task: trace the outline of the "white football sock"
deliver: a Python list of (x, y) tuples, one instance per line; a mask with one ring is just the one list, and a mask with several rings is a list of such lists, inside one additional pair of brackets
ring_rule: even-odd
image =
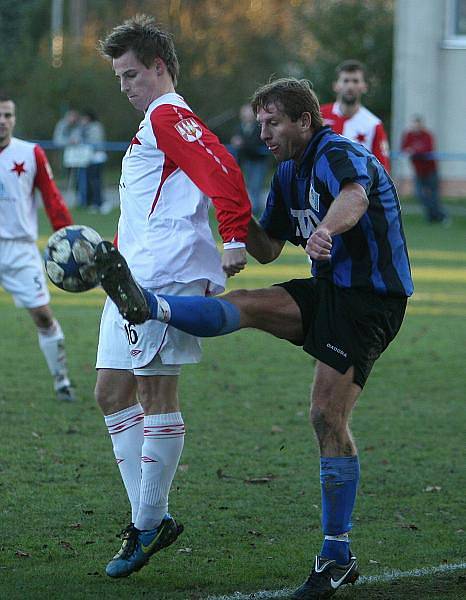
[(183, 448), (185, 430), (182, 416), (180, 412), (158, 415), (146, 415), (144, 419), (144, 442), (142, 448), (142, 461), (141, 465), (142, 475), (139, 511), (135, 523), (136, 528), (143, 530), (152, 529), (158, 526), (168, 511), (168, 497), (172, 481), (176, 471)]
[(54, 380), (54, 386), (55, 390), (64, 387), (70, 386), (67, 367), (63, 332), (58, 322), (55, 318), (50, 328), (38, 328), (38, 338), (40, 348), (44, 355), (50, 372)]
[(143, 442), (144, 420), (144, 414), (141, 404), (137, 404), (113, 414), (105, 416), (105, 422), (112, 440), (114, 453), (126, 491), (131, 505), (132, 517), (132, 521), (134, 524), (139, 508), (139, 503), (141, 479), (141, 451)]

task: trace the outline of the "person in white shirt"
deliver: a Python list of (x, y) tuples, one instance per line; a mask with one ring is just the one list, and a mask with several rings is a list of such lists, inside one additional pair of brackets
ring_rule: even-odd
[(361, 104), (362, 97), (367, 91), (367, 85), (365, 77), (365, 66), (359, 61), (352, 59), (348, 59), (339, 64), (336, 68), (336, 78), (333, 85), (333, 89), (336, 95), (336, 102), (321, 105), (321, 113), (324, 119), (324, 124), (331, 126), (335, 133), (342, 135), (353, 141), (361, 144), (373, 153), (389, 174), (390, 170), (389, 146), (387, 136), (381, 119)]
[[(123, 159), (120, 186), (121, 212), (115, 244), (126, 259), (139, 283), (153, 290), (180, 295), (217, 294), (225, 289), (225, 276), (237, 274), (246, 264), (245, 242), (251, 215), (251, 206), (240, 169), (232, 157), (175, 90), (180, 67), (171, 35), (157, 27), (152, 18), (140, 15), (114, 28), (101, 43), (101, 53), (111, 61), (122, 91), (135, 109), (145, 114)], [(199, 339), (155, 320), (135, 326), (122, 319), (113, 301), (107, 299), (102, 316), (97, 357), (96, 399), (104, 414), (116, 458), (131, 506), (132, 518), (124, 533), (122, 547), (105, 569), (110, 577), (125, 577), (144, 566), (154, 553), (175, 541), (183, 528), (168, 514), (168, 495), (183, 447), (185, 429), (178, 398), (178, 378), (182, 364), (200, 361)], [(224, 247), (223, 257), (218, 253), (208, 220), (209, 198), (214, 206)], [(111, 252), (113, 247), (108, 241), (102, 251)]]
[(36, 244), (38, 236), (38, 200), (34, 193), (36, 187), (41, 193), (44, 207), (54, 230), (72, 224), (73, 220), (63, 199), (54, 181), (52, 172), (44, 151), (38, 145), (12, 137), (16, 121), (15, 104), (8, 94), (0, 93), (0, 286), (13, 296), (15, 304), (28, 310), (37, 328), (39, 343), (54, 381), (54, 387), (58, 400), (73, 401), (75, 396), (68, 374), (63, 332), (58, 321), (54, 317), (49, 305), (50, 297), (44, 275), (41, 257)]

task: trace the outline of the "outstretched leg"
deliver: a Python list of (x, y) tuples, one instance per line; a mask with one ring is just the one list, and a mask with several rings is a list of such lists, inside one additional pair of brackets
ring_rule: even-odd
[(152, 318), (169, 324), (192, 335), (200, 337), (213, 337), (227, 334), (242, 328), (252, 327), (268, 332), (278, 337), (299, 343), (303, 341), (302, 319), (299, 307), (287, 291), (277, 286), (265, 289), (253, 290), (238, 290), (227, 294), (220, 298), (211, 298), (200, 296), (179, 296), (155, 295), (139, 286), (132, 276), (124, 258), (110, 242), (101, 242), (96, 251), (96, 266), (103, 287), (125, 319), (134, 323), (141, 323)]

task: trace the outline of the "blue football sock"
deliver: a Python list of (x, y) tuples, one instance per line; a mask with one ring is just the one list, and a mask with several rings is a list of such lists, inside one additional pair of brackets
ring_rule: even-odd
[(359, 461), (357, 456), (350, 457), (321, 457), (322, 521), (323, 532), (326, 537), (332, 539), (324, 539), (320, 555), (330, 559), (334, 559), (339, 564), (347, 564), (350, 557), (348, 537), (343, 535), (350, 531), (352, 526), (351, 517), (354, 507), (359, 479)]
[(209, 298), (201, 296), (172, 296), (164, 295), (156, 296), (144, 289), (145, 296), (148, 302), (151, 314), (150, 318), (162, 321), (190, 334), (201, 337), (213, 337), (227, 334), (240, 329), (240, 311), (236, 306), (226, 300), (215, 298)]

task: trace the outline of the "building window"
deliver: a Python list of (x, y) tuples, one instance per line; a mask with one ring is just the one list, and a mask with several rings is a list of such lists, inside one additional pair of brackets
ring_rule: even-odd
[(459, 36), (466, 36), (466, 0), (456, 0), (455, 30), (455, 34)]
[(445, 35), (443, 47), (452, 49), (457, 48), (466, 48), (466, 0), (447, 0), (446, 6)]

